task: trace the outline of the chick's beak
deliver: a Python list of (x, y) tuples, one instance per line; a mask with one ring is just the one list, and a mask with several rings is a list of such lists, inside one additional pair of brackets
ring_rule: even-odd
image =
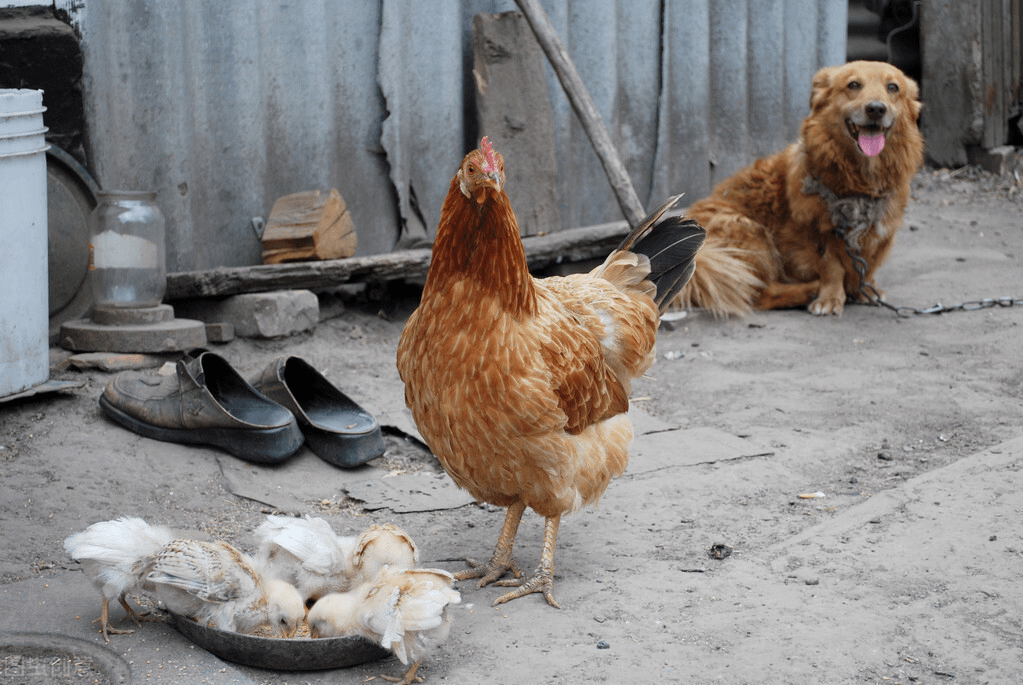
[(289, 639), (293, 638), (297, 631), (298, 627), (297, 625), (293, 627), (287, 627), (289, 626), (282, 627), (282, 637)]

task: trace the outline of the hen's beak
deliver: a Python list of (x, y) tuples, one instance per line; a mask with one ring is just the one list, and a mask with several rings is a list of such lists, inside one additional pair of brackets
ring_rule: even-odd
[(290, 628), (286, 626), (282, 628), (282, 636), (287, 639), (293, 638), (297, 631), (298, 627), (297, 625)]
[(497, 191), (500, 192), (501, 190), (501, 182), (500, 173), (497, 171), (493, 171), (486, 175), (488, 178), (492, 180)]

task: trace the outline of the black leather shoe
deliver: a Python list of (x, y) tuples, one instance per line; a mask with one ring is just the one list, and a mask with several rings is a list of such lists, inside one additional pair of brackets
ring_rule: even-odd
[(291, 411), (297, 418), (310, 449), (321, 458), (334, 465), (350, 468), (361, 465), (385, 452), (380, 426), (374, 417), (331, 383), (307, 362), (298, 357), (280, 357), (272, 360), (260, 375), (251, 379), (253, 386), (268, 397)]
[(296, 452), (305, 441), (295, 417), (289, 410), (258, 392), (222, 357), (212, 352), (202, 352), (196, 356), (177, 362), (175, 377), (166, 377), (127, 372), (118, 375), (108, 385), (99, 400), (101, 409), (116, 422), (140, 435), (164, 441), (216, 446), (239, 458), (252, 462), (268, 464), (279, 463)]

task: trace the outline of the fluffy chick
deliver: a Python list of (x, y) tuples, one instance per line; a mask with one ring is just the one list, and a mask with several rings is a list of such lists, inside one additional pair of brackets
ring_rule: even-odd
[(380, 525), (374, 525), (361, 533), (357, 538), (352, 560), (355, 571), (359, 577), (358, 582), (369, 582), (375, 579), (380, 570), (386, 565), (393, 571), (415, 568), (419, 560), (418, 549), (408, 533), (391, 523)]
[(272, 576), (293, 584), (307, 603), (329, 593), (349, 591), (356, 573), (354, 558), (359, 538), (355, 536), (339, 536), (326, 520), (307, 516), (303, 518), (270, 515), (255, 530), (257, 545), (256, 562)]
[(263, 575), (250, 557), (226, 542), (210, 542), (188, 539), (176, 539), (163, 546), (157, 553), (139, 561), (134, 570), (142, 577), (143, 587), (163, 602), (169, 610), (223, 630), (251, 633), (261, 626), (277, 627), (285, 638), (293, 637), (305, 615), (305, 605), (297, 589), (285, 581)]
[(393, 652), (403, 664), (410, 666), (401, 680), (383, 676), (387, 681), (410, 685), (416, 678), (416, 673), (425, 656), (446, 640), (450, 631), (451, 620), (447, 606), (460, 603), (460, 595), (453, 587), (454, 577), (446, 571), (435, 569), (415, 569), (393, 570), (386, 566), (379, 571), (375, 581), (365, 583), (350, 592), (329, 594), (320, 599), (310, 610), (307, 620), (312, 637), (359, 635), (378, 643)]
[(109, 625), (109, 602), (116, 599), (138, 627), (140, 617), (124, 599), (129, 592), (141, 590), (141, 577), (132, 569), (140, 559), (154, 554), (177, 536), (172, 530), (161, 526), (151, 526), (141, 518), (121, 517), (114, 520), (94, 523), (83, 531), (69, 536), (64, 542), (65, 551), (74, 559), (80, 562), (86, 574), (100, 591), (103, 597), (101, 615), (98, 619), (105, 641), (109, 643), (109, 634), (128, 634), (134, 631), (115, 629)]

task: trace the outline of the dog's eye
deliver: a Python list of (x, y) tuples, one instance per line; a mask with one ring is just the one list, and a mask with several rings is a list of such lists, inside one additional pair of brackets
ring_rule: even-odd
[(899, 88), (897, 84), (893, 83), (888, 83), (887, 88), (888, 92), (894, 94), (899, 92)]
[(847, 89), (852, 90), (858, 90), (862, 87), (859, 81), (852, 81), (847, 85)]

